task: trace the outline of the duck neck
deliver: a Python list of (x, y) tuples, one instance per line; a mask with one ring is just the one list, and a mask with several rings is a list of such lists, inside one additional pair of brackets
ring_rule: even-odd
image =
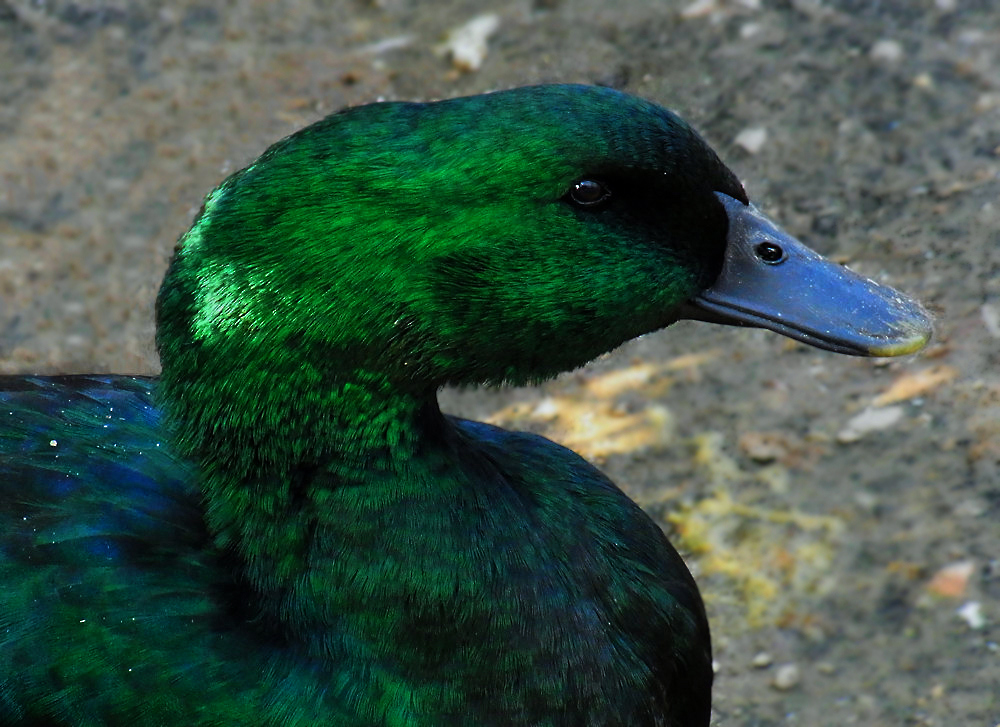
[(218, 547), (240, 559), (247, 581), (259, 594), (262, 607), (286, 610), (321, 606), (315, 595), (295, 595), (306, 578), (332, 584), (333, 574), (323, 572), (339, 550), (351, 546), (343, 541), (379, 504), (388, 506), (417, 494), (428, 482), (420, 473), (443, 466), (448, 426), (438, 407), (434, 389), (403, 390), (378, 374), (357, 370), (348, 374), (322, 375), (305, 362), (292, 371), (261, 373), (252, 366), (207, 380), (210, 365), (200, 369), (197, 378), (174, 377), (165, 367), (160, 390), (180, 451), (197, 463), (208, 526)]

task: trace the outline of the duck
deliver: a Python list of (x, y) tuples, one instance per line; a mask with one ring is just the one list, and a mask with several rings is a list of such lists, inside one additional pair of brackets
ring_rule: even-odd
[(381, 726), (500, 725), (701, 727), (710, 724), (713, 671), (709, 624), (697, 584), (661, 528), (592, 464), (546, 438), (442, 414), (436, 398), (441, 387), (535, 383), (574, 369), (632, 339), (684, 319), (766, 328), (815, 347), (852, 355), (895, 356), (919, 350), (931, 337), (931, 320), (918, 303), (811, 252), (750, 202), (740, 181), (692, 127), (659, 104), (608, 88), (556, 83), (426, 103), (384, 102), (348, 108), (289, 135), (212, 191), (176, 248), (155, 303), (161, 375), (0, 376), (0, 725), (166, 725)]

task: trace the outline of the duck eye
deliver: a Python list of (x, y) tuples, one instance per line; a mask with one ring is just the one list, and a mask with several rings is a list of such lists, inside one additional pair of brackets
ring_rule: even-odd
[(611, 197), (611, 192), (603, 183), (589, 179), (584, 179), (574, 183), (568, 194), (570, 201), (577, 206), (585, 208), (592, 208), (605, 202)]
[(755, 253), (764, 263), (772, 265), (782, 262), (786, 257), (783, 249), (778, 245), (772, 242), (762, 242), (755, 247)]

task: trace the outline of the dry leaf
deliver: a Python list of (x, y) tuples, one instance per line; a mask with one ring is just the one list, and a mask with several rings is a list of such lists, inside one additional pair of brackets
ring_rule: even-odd
[(940, 386), (953, 380), (958, 376), (958, 369), (944, 364), (919, 371), (905, 374), (898, 379), (884, 392), (874, 399), (873, 406), (879, 407), (908, 400), (925, 394)]

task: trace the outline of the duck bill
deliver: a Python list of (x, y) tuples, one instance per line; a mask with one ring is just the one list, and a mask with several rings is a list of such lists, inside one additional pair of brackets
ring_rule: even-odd
[(782, 230), (752, 204), (747, 205), (722, 193), (716, 193), (730, 217), (726, 256), (721, 273), (715, 283), (688, 303), (681, 317), (725, 324), (765, 328), (822, 349), (856, 356), (898, 356), (914, 352), (925, 346), (932, 334), (931, 320), (920, 304), (889, 287), (878, 284), (822, 257)]

